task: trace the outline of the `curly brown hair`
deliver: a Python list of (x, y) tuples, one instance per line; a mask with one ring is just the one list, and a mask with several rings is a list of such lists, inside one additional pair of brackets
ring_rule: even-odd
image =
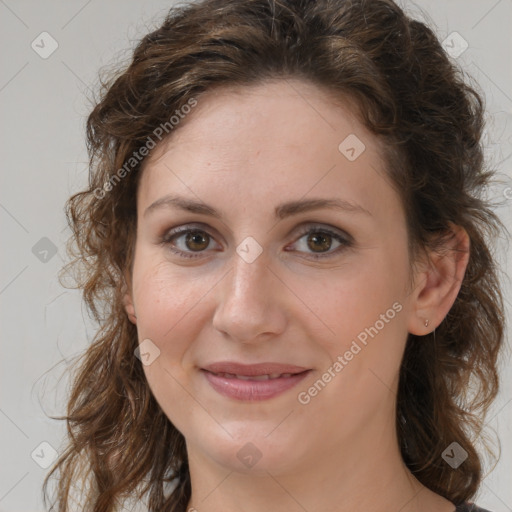
[[(485, 415), (498, 390), (498, 357), (504, 336), (503, 299), (492, 245), (504, 227), (482, 193), (494, 175), (485, 165), (481, 141), (484, 106), (482, 96), (448, 57), (431, 28), (407, 15), (391, 0), (207, 0), (173, 7), (159, 28), (141, 38), (126, 69), (116, 71), (106, 80), (101, 79), (101, 95), (87, 120), (87, 144), (90, 160), (89, 186), (69, 199), (65, 211), (73, 233), (67, 245), (72, 260), (62, 271), (74, 270), (76, 283), (100, 328), (76, 365), (66, 416), (54, 418), (67, 421), (69, 443), (43, 482), (45, 505), (49, 480), (58, 470), (57, 511), (70, 511), (74, 482), (88, 481), (80, 506), (95, 512), (110, 512), (132, 493), (146, 499), (149, 510), (184, 512), (191, 494), (185, 439), (160, 408), (150, 390), (140, 360), (133, 355), (138, 343), (136, 327), (129, 321), (122, 302), (132, 268), (136, 229), (136, 194), (144, 152), (139, 149), (168, 129), (169, 115), (200, 99), (201, 93), (214, 87), (255, 84), (269, 79), (300, 78), (356, 102), (362, 123), (385, 142), (388, 173), (405, 206), (411, 256), (437, 247), (450, 232), (450, 223), (463, 227), (470, 237), (470, 260), (456, 301), (441, 325), (426, 338), (409, 334), (401, 367), (397, 402), (396, 425), (402, 456), (409, 469), (422, 484), (458, 505), (475, 495), (482, 478), (482, 462), (474, 443), (482, 438)], [(443, 461), (440, 454), (455, 440), (468, 452), (468, 459), (455, 471)]]

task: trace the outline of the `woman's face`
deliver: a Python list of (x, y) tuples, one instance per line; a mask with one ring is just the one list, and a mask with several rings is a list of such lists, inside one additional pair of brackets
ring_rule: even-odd
[[(166, 415), (186, 439), (190, 457), (233, 470), (285, 473), (313, 463), (319, 455), (373, 453), (394, 436), (394, 406), (400, 365), (408, 331), (422, 333), (414, 301), (417, 294), (410, 289), (406, 226), (401, 201), (384, 176), (384, 164), (378, 142), (347, 108), (336, 106), (326, 92), (302, 81), (281, 80), (250, 87), (207, 92), (171, 137), (157, 146), (145, 164), (137, 195), (138, 227), (130, 295), (126, 297), (127, 311), (137, 328), (144, 369), (151, 390)], [(336, 207), (305, 208), (312, 200), (338, 202)], [(232, 367), (223, 363), (246, 365), (272, 363), (277, 366)], [(178, 205), (198, 203), (201, 207), (187, 209)]]

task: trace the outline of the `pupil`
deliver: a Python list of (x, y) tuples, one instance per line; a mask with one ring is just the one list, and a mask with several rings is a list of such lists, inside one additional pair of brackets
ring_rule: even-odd
[[(200, 234), (202, 233), (198, 232), (193, 232), (189, 234), (187, 238), (187, 243), (191, 241), (193, 243), (191, 244), (199, 243), (200, 246), (201, 244), (201, 239), (205, 239), (206, 238)], [(203, 247), (199, 247), (200, 249), (204, 248), (208, 245), (207, 241), (206, 244), (202, 243)]]
[[(316, 234), (312, 236), (311, 235), (310, 240), (315, 240), (315, 243), (318, 243), (318, 239), (319, 240), (324, 242), (324, 249), (327, 250), (330, 248), (330, 244), (326, 242), (329, 236), (330, 235), (326, 236)], [(320, 251), (315, 251), (318, 252), (322, 252)]]

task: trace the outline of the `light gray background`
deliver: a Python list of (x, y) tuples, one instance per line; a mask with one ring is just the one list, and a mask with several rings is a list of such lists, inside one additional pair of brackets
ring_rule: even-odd
[[(0, 218), (2, 234), (2, 263), (0, 273), (1, 332), (0, 411), (0, 512), (42, 512), (41, 487), (46, 470), (37, 465), (51, 457), (51, 449), (44, 442), (59, 450), (63, 449), (64, 423), (51, 420), (45, 416), (64, 414), (65, 377), (59, 381), (68, 359), (78, 354), (92, 338), (94, 329), (81, 302), (80, 292), (64, 289), (57, 282), (57, 273), (66, 259), (65, 242), (69, 235), (63, 210), (66, 199), (85, 185), (87, 178), (87, 155), (85, 150), (84, 125), (90, 106), (86, 99), (95, 87), (100, 67), (129, 58), (137, 39), (157, 26), (173, 2), (160, 0), (56, 1), (0, 0), (0, 39), (2, 50), (0, 70), (0, 113), (2, 121), (2, 167), (0, 191)], [(512, 185), (512, 0), (428, 0), (417, 4), (403, 0), (402, 5), (420, 18), (425, 18), (418, 6), (426, 13), (443, 41), (456, 30), (468, 44), (468, 49), (455, 60), (477, 80), (485, 92), (489, 115), (486, 143), (490, 160), (502, 172), (503, 184), (490, 188), (489, 193), (502, 202), (496, 210), (508, 227), (512, 226), (512, 193), (506, 198), (505, 188)], [(510, 356), (503, 363), (503, 387), (487, 422), (501, 438), (502, 454), (499, 464), (486, 476), (476, 503), (495, 512), (512, 511), (512, 396)], [(44, 60), (30, 46), (46, 30), (58, 43), (57, 51)], [(503, 244), (498, 254), (505, 273), (511, 275), (510, 256), (507, 263), (507, 247)], [(507, 315), (510, 323), (511, 286), (506, 282)], [(43, 237), (47, 237), (57, 249), (57, 254), (43, 252), (51, 246)]]

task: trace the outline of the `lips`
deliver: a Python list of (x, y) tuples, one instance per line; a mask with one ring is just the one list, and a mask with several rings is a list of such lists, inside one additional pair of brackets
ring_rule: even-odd
[(227, 397), (239, 400), (252, 401), (269, 399), (281, 394), (295, 386), (309, 374), (310, 369), (293, 365), (274, 363), (262, 363), (251, 365), (244, 365), (232, 362), (224, 362), (209, 365), (201, 369), (207, 381), (215, 391)]

